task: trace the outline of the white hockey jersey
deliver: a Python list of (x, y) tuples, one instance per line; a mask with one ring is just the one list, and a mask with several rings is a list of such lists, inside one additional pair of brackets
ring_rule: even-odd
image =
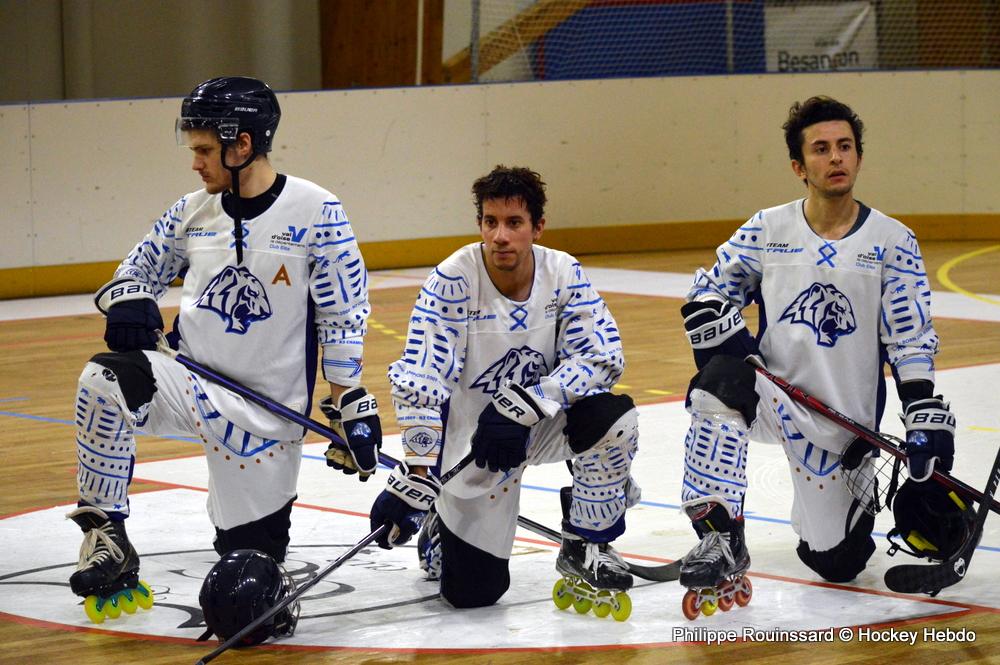
[(531, 294), (525, 302), (514, 302), (498, 292), (487, 272), (479, 242), (461, 248), (439, 265), (425, 281), (412, 313), (403, 357), (389, 367), (388, 373), (408, 464), (431, 465), (440, 462), (442, 472), (450, 469), (469, 452), (479, 416), (498, 387), (509, 380), (530, 388), (550, 413), (564, 409), (581, 397), (611, 390), (625, 367), (617, 324), (574, 256), (537, 245), (533, 246), (535, 269)]
[[(900, 222), (862, 204), (853, 230), (840, 240), (824, 240), (809, 227), (804, 214), (804, 198), (790, 203), (758, 212), (717, 250), (717, 264), (709, 271), (698, 269), (688, 300), (727, 299), (740, 309), (755, 301), (760, 305), (759, 348), (770, 370), (869, 428), (876, 429), (883, 361), (889, 361), (898, 380), (934, 380), (933, 357), (939, 348), (930, 313), (930, 288), (920, 250), (913, 232)], [(812, 413), (813, 428), (822, 435), (813, 443), (839, 453), (852, 437), (824, 417)]]
[[(234, 221), (223, 209), (221, 195), (210, 195), (203, 189), (184, 196), (165, 213), (116, 270), (115, 278), (97, 294), (98, 307), (103, 311), (122, 299), (151, 296), (158, 299), (177, 276), (183, 277), (181, 304), (175, 331), (180, 333), (180, 352), (301, 413), (308, 413), (316, 373), (317, 343), (322, 344), (325, 379), (350, 387), (360, 382), (363, 342), (368, 314), (367, 272), (351, 227), (337, 196), (306, 180), (287, 176), (280, 194), (261, 215), (243, 221), (243, 264), (236, 265)], [(293, 440), (301, 437), (303, 429), (211, 383), (203, 382), (211, 400), (223, 416), (246, 431), (270, 439)]]

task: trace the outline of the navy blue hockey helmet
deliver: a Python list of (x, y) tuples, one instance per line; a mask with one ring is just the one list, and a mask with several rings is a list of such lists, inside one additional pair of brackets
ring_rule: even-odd
[[(199, 600), (208, 630), (223, 640), (228, 639), (273, 607), (295, 589), (294, 583), (281, 569), (272, 557), (261, 551), (249, 549), (241, 549), (225, 554), (210, 570), (204, 581), (199, 594)], [(259, 644), (272, 636), (276, 637), (293, 635), (298, 618), (299, 606), (296, 600), (241, 641), (244, 646)]]
[(894, 548), (900, 549), (893, 539), (898, 537), (915, 556), (941, 561), (945, 560), (955, 553), (972, 537), (975, 514), (969, 499), (933, 481), (917, 482), (908, 478), (899, 489), (892, 501), (892, 508), (895, 524), (888, 537)]
[(270, 151), (281, 113), (277, 97), (267, 84), (260, 80), (247, 77), (217, 77), (201, 83), (183, 100), (180, 115), (176, 123), (178, 142), (183, 144), (182, 132), (194, 129), (214, 129), (224, 146), (235, 141), (240, 132), (247, 132), (251, 137), (254, 154), (265, 154)]

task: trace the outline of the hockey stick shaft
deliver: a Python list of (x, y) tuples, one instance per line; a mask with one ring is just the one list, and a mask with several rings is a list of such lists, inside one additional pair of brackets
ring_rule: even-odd
[(239, 643), (247, 636), (298, 599), (309, 589), (378, 538), (387, 530), (388, 526), (383, 524), (360, 540), (347, 552), (342, 555), (296, 589), (294, 593), (288, 595), (223, 643), (213, 651), (198, 661), (195, 665), (204, 665)]
[[(905, 460), (905, 453), (884, 436), (872, 430), (834, 409), (815, 397), (762, 367), (753, 364), (756, 371), (777, 386), (795, 401), (820, 414), (860, 438), (897, 458)], [(1000, 515), (1000, 503), (993, 498), (986, 496), (980, 491), (944, 472), (934, 469), (931, 477), (949, 489), (956, 490), (974, 498), (977, 502), (988, 504), (990, 509)]]

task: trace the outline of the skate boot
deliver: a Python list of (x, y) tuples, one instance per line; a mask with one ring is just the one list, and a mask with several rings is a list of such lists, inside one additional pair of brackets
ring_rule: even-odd
[(70, 585), (73, 593), (85, 598), (84, 609), (89, 619), (96, 624), (104, 623), (105, 617), (118, 618), (123, 610), (130, 614), (135, 612), (137, 607), (148, 609), (153, 606), (153, 596), (148, 584), (138, 580), (139, 556), (127, 538), (124, 521), (112, 521), (101, 509), (90, 506), (83, 506), (66, 515), (80, 526), (85, 535), (80, 551), (78, 566), (70, 578)]
[(735, 604), (741, 607), (748, 605), (752, 596), (752, 586), (745, 574), (750, 564), (750, 558), (745, 543), (743, 519), (732, 519), (725, 505), (714, 501), (701, 501), (695, 504), (684, 505), (685, 510), (701, 540), (684, 558), (680, 570), (679, 583), (689, 589), (682, 599), (682, 612), (687, 619), (694, 620), (701, 613), (707, 616), (714, 614), (716, 610), (729, 611)]
[(577, 613), (584, 614), (592, 609), (597, 617), (602, 618), (610, 614), (617, 621), (627, 621), (632, 609), (631, 601), (626, 591), (632, 587), (633, 579), (624, 560), (609, 543), (594, 543), (585, 540), (578, 535), (564, 530), (562, 534), (562, 543), (556, 562), (556, 568), (563, 576), (554, 586), (552, 595), (555, 605), (560, 609), (566, 609), (572, 604)]

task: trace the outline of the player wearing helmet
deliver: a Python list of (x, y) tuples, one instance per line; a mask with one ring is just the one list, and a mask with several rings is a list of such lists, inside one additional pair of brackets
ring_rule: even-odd
[(176, 131), (192, 152), (192, 167), (202, 178), (205, 187), (180, 197), (131, 251), (96, 297), (97, 308), (108, 317), (105, 338), (111, 352), (97, 354), (87, 363), (80, 378), (76, 407), (78, 509), (69, 515), (85, 532), (78, 569), (69, 580), (74, 593), (88, 598), (87, 612), (96, 622), (113, 613), (119, 598), (137, 589), (141, 599), (149, 588), (138, 585), (139, 558), (124, 530), (129, 509), (128, 490), (136, 453), (133, 431), (140, 427), (149, 434), (195, 437), (205, 449), (209, 473), (208, 513), (215, 527), (215, 549), (221, 554), (246, 547), (262, 551), (280, 563), (284, 559), (301, 455), (302, 429), (192, 374), (173, 359), (155, 351), (163, 323), (156, 303), (176, 277), (184, 278), (179, 315), (168, 338), (172, 347), (301, 413), (309, 414), (316, 375), (317, 344), (322, 347), (322, 373), (331, 388), (322, 408), (350, 445), (351, 452), (333, 456), (329, 464), (365, 479), (375, 470), (381, 429), (374, 401), (360, 384), (364, 332), (369, 311), (365, 265), (343, 207), (335, 195), (308, 181), (276, 172), (267, 157), (281, 115), (277, 98), (265, 83), (248, 77), (225, 77), (203, 82), (184, 100)]

